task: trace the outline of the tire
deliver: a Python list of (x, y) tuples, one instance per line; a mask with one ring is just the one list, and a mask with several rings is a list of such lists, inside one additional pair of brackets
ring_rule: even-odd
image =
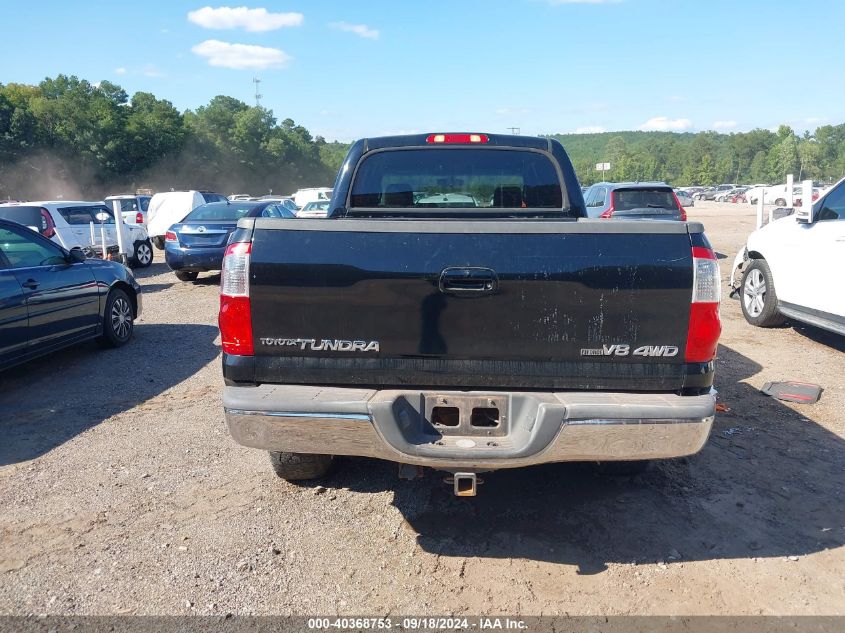
[(649, 470), (653, 462), (652, 460), (637, 460), (633, 461), (625, 461), (605, 462), (599, 463), (599, 469), (601, 474), (614, 477), (633, 476), (641, 474)]
[(145, 240), (139, 240), (134, 243), (134, 255), (131, 262), (133, 268), (148, 268), (153, 262), (153, 247), (149, 239)]
[(785, 207), (786, 205), (786, 200), (782, 198), (779, 198), (775, 200), (775, 205), (779, 207)]
[(165, 244), (164, 237), (162, 236), (156, 236), (152, 238), (152, 242), (156, 248), (160, 250), (164, 250)]
[(277, 476), (288, 481), (308, 480), (320, 478), (327, 474), (333, 464), (333, 456), (320, 454), (306, 454), (272, 451), (269, 454), (272, 467)]
[(747, 322), (758, 327), (773, 327), (783, 324), (785, 319), (777, 310), (777, 297), (771, 271), (766, 261), (762, 259), (755, 259), (744, 272), (740, 294), (740, 300), (743, 314)]
[(103, 333), (98, 339), (98, 343), (105, 347), (117, 348), (126, 344), (131, 338), (134, 331), (134, 318), (132, 301), (126, 291), (119, 288), (113, 288), (106, 299), (103, 321)]
[(190, 282), (196, 280), (198, 276), (198, 271), (174, 271), (175, 276), (181, 281), (186, 282)]

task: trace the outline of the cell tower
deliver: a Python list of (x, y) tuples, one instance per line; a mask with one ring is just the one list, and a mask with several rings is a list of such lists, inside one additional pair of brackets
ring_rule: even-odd
[(263, 96), (260, 92), (260, 83), (263, 81), (257, 77), (254, 77), (252, 80), (255, 86), (255, 93), (254, 95), (256, 107), (260, 107), (261, 104), (260, 101)]

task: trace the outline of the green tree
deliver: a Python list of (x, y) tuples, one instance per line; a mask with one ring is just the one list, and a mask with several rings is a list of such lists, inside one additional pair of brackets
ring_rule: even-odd
[(700, 159), (698, 167), (695, 173), (695, 181), (701, 185), (715, 185), (718, 181), (718, 176), (712, 159), (710, 154), (704, 154)]

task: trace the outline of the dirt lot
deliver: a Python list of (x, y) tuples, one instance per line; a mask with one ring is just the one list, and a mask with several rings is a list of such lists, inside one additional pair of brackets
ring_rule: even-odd
[[(182, 614), (186, 613), (363, 614), (845, 614), (845, 387), (845, 339), (803, 325), (763, 331), (746, 325), (736, 301), (724, 301), (724, 333), (718, 361), (717, 388), (730, 411), (719, 415), (707, 447), (693, 458), (668, 462), (634, 479), (607, 479), (589, 465), (554, 465), (490, 474), (476, 499), (455, 499), (434, 471), (414, 482), (399, 481), (395, 464), (347, 458), (327, 486), (289, 484), (274, 477), (265, 454), (232, 443), (223, 422), (216, 317), (218, 276), (206, 276), (195, 284), (178, 282), (161, 262), (141, 275), (146, 308), (132, 343), (121, 350), (101, 351), (91, 343), (0, 374), (0, 614)], [(689, 214), (705, 223), (727, 279), (732, 258), (754, 225), (754, 210), (747, 206), (703, 204)], [(765, 381), (791, 378), (820, 383), (826, 389), (819, 404), (807, 406), (781, 404), (757, 392)]]

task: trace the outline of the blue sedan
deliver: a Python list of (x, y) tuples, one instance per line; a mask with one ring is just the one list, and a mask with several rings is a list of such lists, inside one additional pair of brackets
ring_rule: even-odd
[(96, 339), (105, 346), (118, 347), (128, 343), (134, 330), (134, 322), (141, 312), (142, 302), (141, 288), (129, 270), (120, 263), (87, 258), (79, 248), (68, 251), (26, 226), (0, 219), (0, 370), (85, 340)]
[(181, 222), (170, 227), (165, 236), (165, 257), (167, 265), (174, 271), (177, 278), (182, 281), (194, 281), (200, 272), (221, 270), (224, 253), (229, 237), (236, 228), (239, 219), (247, 217), (278, 218), (296, 218), (294, 214), (279, 202), (265, 201), (228, 201), (210, 203), (197, 207)]

